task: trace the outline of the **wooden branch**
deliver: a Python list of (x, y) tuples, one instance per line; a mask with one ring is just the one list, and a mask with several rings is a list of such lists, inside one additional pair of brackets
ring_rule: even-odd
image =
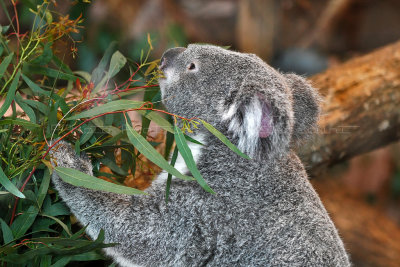
[(298, 149), (300, 156), (308, 169), (314, 175), (329, 166), (357, 155), (387, 145), (400, 139), (400, 41), (366, 55), (351, 60), (346, 63), (330, 68), (325, 72), (311, 77), (311, 81), (325, 99), (322, 107), (323, 113), (319, 123), (319, 131), (305, 144)]

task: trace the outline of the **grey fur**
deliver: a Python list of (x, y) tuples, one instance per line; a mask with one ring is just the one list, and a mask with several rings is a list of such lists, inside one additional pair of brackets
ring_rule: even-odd
[[(218, 193), (214, 195), (205, 192), (196, 182), (173, 179), (169, 204), (164, 201), (165, 179), (160, 179), (147, 190), (149, 195), (131, 197), (90, 190), (69, 185), (60, 180), (57, 174), (53, 174), (53, 181), (57, 190), (76, 216), (84, 225), (89, 224), (88, 232), (90, 236), (96, 237), (100, 229), (105, 229), (106, 242), (116, 242), (121, 244), (105, 251), (123, 266), (238, 266), (350, 266), (349, 260), (337, 231), (316, 193), (308, 181), (306, 173), (299, 159), (290, 148), (293, 139), (300, 139), (315, 122), (318, 115), (318, 94), (303, 79), (293, 75), (282, 75), (253, 55), (243, 54), (208, 45), (189, 45), (187, 49), (181, 48), (167, 51), (163, 57), (161, 67), (166, 74), (166, 79), (160, 80), (164, 103), (170, 112), (189, 118), (198, 117), (207, 120), (253, 156), (253, 160), (247, 160), (237, 155), (204, 129), (199, 130), (205, 145), (196, 156), (198, 168), (207, 182)], [(79, 158), (68, 144), (62, 142), (52, 153), (54, 164), (76, 168), (91, 174), (91, 166), (87, 157)], [(263, 124), (256, 120), (265, 117), (272, 117)], [(196, 68), (189, 69), (193, 61)]]

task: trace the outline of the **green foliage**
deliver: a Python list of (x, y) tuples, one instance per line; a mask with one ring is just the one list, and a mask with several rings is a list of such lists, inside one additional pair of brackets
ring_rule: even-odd
[[(72, 41), (71, 52), (75, 53), (75, 43), (70, 35), (80, 30), (80, 17), (74, 20), (51, 11), (51, 2), (45, 1), (38, 5), (28, 0), (24, 0), (34, 18), (31, 31), (23, 34), (16, 28), (3, 4), (4, 11), (10, 20), (10, 25), (2, 25), (0, 29), (0, 227), (0, 262), (5, 262), (11, 266), (64, 266), (72, 261), (86, 261), (104, 259), (99, 249), (113, 245), (104, 243), (103, 231), (96, 240), (89, 240), (74, 220), (67, 208), (51, 185), (51, 174), (54, 170), (67, 183), (93, 189), (124, 194), (142, 194), (144, 192), (122, 185), (126, 176), (140, 170), (142, 155), (169, 173), (166, 191), (167, 201), (173, 176), (185, 180), (196, 180), (207, 192), (214, 193), (198, 171), (187, 142), (200, 143), (185, 134), (202, 123), (207, 129), (238, 154), (245, 157), (227, 138), (206, 122), (186, 119), (156, 108), (161, 99), (157, 81), (157, 61), (148, 61), (153, 44), (149, 35), (147, 39), (149, 50), (141, 52), (140, 65), (126, 58), (117, 48), (116, 43), (112, 42), (98, 65), (92, 73), (71, 70), (55, 47), (63, 38)], [(95, 175), (108, 177), (108, 182), (69, 168), (53, 167), (48, 153), (61, 140), (66, 140), (74, 145), (77, 154), (86, 153), (91, 157)], [(147, 131), (151, 121), (166, 131), (165, 155), (161, 155), (155, 148), (155, 143), (147, 141)], [(142, 117), (142, 129), (140, 133), (136, 132), (127, 118), (127, 111), (137, 111)], [(194, 177), (187, 177), (173, 167), (179, 151)], [(177, 145), (170, 164), (167, 160), (175, 139)], [(103, 173), (99, 166), (108, 166), (112, 173)], [(135, 101), (128, 98), (141, 96), (144, 92), (143, 101)], [(171, 123), (182, 120), (182, 130)], [(116, 160), (115, 151), (121, 153), (122, 159)]]

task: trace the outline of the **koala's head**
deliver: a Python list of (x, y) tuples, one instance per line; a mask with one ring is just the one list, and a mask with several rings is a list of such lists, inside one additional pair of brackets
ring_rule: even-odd
[(185, 48), (180, 47), (167, 50), (162, 57), (160, 68), (164, 73), (165, 77), (159, 80), (163, 101), (169, 112), (188, 118), (196, 117), (206, 120), (233, 140), (239, 148), (253, 158), (268, 157), (284, 154), (292, 144), (308, 134), (315, 124), (319, 113), (319, 97), (317, 93), (303, 78), (293, 74), (281, 74), (269, 66), (255, 55), (240, 53), (209, 45), (201, 45), (193, 44)]

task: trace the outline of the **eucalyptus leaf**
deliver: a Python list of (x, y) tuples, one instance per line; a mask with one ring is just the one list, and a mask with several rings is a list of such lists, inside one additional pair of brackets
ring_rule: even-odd
[(53, 54), (53, 56), (52, 60), (55, 65), (60, 69), (64, 71), (64, 72), (68, 74), (73, 75), (73, 73), (69, 67), (69, 66), (62, 62), (57, 56)]
[(96, 127), (93, 123), (89, 122), (90, 123), (84, 124), (81, 126), (82, 134), (80, 138), (80, 144), (82, 145), (86, 143), (93, 135), (95, 133)]
[(16, 186), (12, 183), (11, 182), (8, 178), (3, 171), (1, 167), (0, 168), (0, 183), (7, 191), (20, 198), (25, 198), (24, 194), (20, 192)]
[(211, 125), (203, 120), (201, 120), (201, 121), (207, 130), (209, 131), (225, 144), (226, 146), (236, 153), (242, 157), (246, 159), (250, 159), (250, 157), (239, 150), (235, 145), (230, 142), (226, 136), (225, 136)]
[[(104, 122), (101, 118), (97, 118), (90, 121), (105, 132), (109, 134), (114, 137), (122, 135), (122, 131), (119, 129), (113, 126), (106, 126), (105, 127)], [(122, 137), (121, 140), (127, 141), (127, 139)]]
[(93, 117), (102, 114), (109, 112), (124, 110), (129, 109), (134, 109), (139, 108), (145, 103), (141, 101), (127, 100), (117, 100), (115, 101), (109, 102), (100, 106), (95, 107), (89, 110), (82, 112), (79, 114), (67, 118), (67, 120), (75, 120), (83, 118)]
[(7, 95), (1, 107), (0, 108), (0, 118), (6, 113), (11, 104), (14, 99), (16, 90), (17, 90), (19, 79), (20, 79), (21, 71), (18, 71), (10, 85)]
[(29, 99), (23, 99), (22, 101), (27, 104), (34, 108), (35, 109), (39, 111), (45, 115), (49, 116), (49, 112), (50, 110), (49, 106), (45, 104), (38, 101), (33, 100)]
[(89, 83), (91, 79), (91, 74), (87, 72), (83, 71), (74, 71), (73, 73), (77, 75), (78, 75), (84, 79), (85, 79), (85, 81)]
[(111, 42), (109, 46), (105, 52), (101, 60), (98, 65), (93, 71), (91, 75), (91, 82), (93, 82), (95, 86), (97, 86), (103, 78), (105, 75), (105, 70), (109, 62), (112, 55), (115, 51), (117, 46), (117, 42)]
[(53, 56), (53, 52), (51, 48), (52, 44), (53, 43), (49, 42), (44, 45), (43, 50), (41, 55), (34, 59), (29, 63), (34, 64), (45, 65), (47, 64), (52, 60)]
[(3, 236), (3, 243), (6, 244), (14, 240), (14, 237), (12, 231), (9, 226), (5, 223), (3, 219), (0, 218), (1, 228)]
[(215, 194), (215, 193), (207, 184), (197, 167), (190, 149), (186, 142), (186, 140), (182, 132), (178, 127), (176, 124), (174, 127), (174, 133), (175, 141), (179, 151), (185, 162), (188, 168), (191, 172), (193, 176), (204, 190), (210, 193)]
[(106, 181), (89, 175), (74, 169), (62, 167), (56, 167), (55, 169), (57, 173), (63, 181), (73, 185), (87, 188), (95, 190), (99, 190), (109, 192), (121, 194), (133, 195), (140, 194), (147, 194), (137, 189), (119, 185), (111, 183)]
[(138, 110), (137, 112), (142, 115), (146, 117), (148, 119), (155, 122), (155, 123), (163, 129), (169, 132), (173, 133), (173, 128), (172, 124), (158, 113), (154, 111), (151, 111), (149, 112), (145, 110)]
[(33, 130), (31, 129), (39, 128), (40, 126), (40, 125), (30, 122), (26, 120), (15, 118), (17, 119), (4, 119), (0, 120), (0, 125), (19, 125), (23, 126), (28, 129)]
[(37, 216), (39, 210), (38, 210), (36, 206), (30, 206), (29, 208), (25, 210), (23, 214), (18, 216), (16, 218), (11, 226), (11, 228), (13, 232), (15, 238), (21, 238), (33, 224)]
[(13, 51), (12, 53), (11, 53), (3, 59), (3, 60), (0, 65), (0, 77), (4, 77), (3, 76), (14, 55)]
[(70, 230), (66, 224), (64, 223), (59, 219), (53, 216), (48, 215), (44, 214), (41, 215), (48, 218), (49, 218), (57, 222), (65, 231), (69, 236), (72, 236), (72, 232), (71, 234)]
[(33, 109), (28, 105), (24, 103), (21, 95), (17, 92), (15, 96), (15, 100), (16, 102), (26, 114), (29, 118), (31, 122), (36, 123), (36, 115)]
[[(168, 203), (170, 192), (170, 188), (172, 180), (172, 175), (169, 173), (167, 177), (166, 188), (165, 198), (165, 202)], [(171, 165), (174, 166), (176, 162), (178, 155), (178, 149), (179, 148), (175, 147), (171, 160)]]
[(27, 63), (23, 65), (23, 73), (28, 74), (28, 73), (32, 74), (32, 73), (36, 74), (40, 74), (53, 78), (64, 80), (68, 80), (75, 81), (78, 79), (83, 80), (77, 76), (73, 75), (63, 72), (60, 70), (53, 69), (48, 67), (40, 66), (42, 65), (36, 65)]
[(36, 94), (50, 96), (50, 92), (44, 90), (39, 86), (28, 78), (26, 75), (22, 74), (22, 78), (33, 92), (38, 93)]
[(130, 141), (140, 153), (141, 153), (148, 159), (169, 173), (170, 173), (176, 177), (186, 180), (193, 180), (193, 178), (182, 174), (176, 169), (168, 163), (160, 153), (158, 153), (156, 149), (152, 146), (149, 143), (145, 138), (138, 133), (128, 124), (126, 124), (128, 137)]
[(55, 216), (68, 215), (72, 214), (71, 213), (67, 206), (62, 202), (58, 202), (51, 205), (51, 204), (44, 207), (42, 212), (44, 213), (41, 215)]
[(37, 202), (39, 210), (40, 209), (47, 194), (47, 191), (49, 187), (50, 181), (50, 171), (49, 169), (45, 169), (42, 181), (38, 191), (37, 198)]
[(127, 60), (119, 51), (116, 51), (112, 56), (111, 58), (109, 70), (107, 75), (109, 79), (110, 78), (114, 77), (121, 69), (125, 64), (126, 64)]

